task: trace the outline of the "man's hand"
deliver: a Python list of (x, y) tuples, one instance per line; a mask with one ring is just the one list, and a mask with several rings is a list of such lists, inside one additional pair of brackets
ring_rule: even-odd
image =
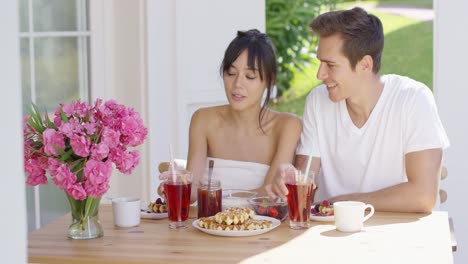
[(284, 164), (280, 164), (279, 169), (278, 167), (278, 172), (272, 183), (265, 186), (265, 188), (268, 194), (272, 199), (276, 199), (279, 195), (284, 201), (288, 201), (286, 197), (288, 193), (288, 190), (285, 184), (286, 181), (295, 177), (296, 170), (294, 166), (292, 164), (286, 163)]

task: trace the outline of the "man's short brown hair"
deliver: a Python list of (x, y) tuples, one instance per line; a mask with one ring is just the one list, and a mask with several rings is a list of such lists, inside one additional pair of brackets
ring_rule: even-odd
[(314, 19), (310, 24), (311, 29), (321, 37), (326, 37), (335, 34), (339, 34), (343, 40), (342, 52), (349, 59), (353, 71), (357, 63), (360, 60), (366, 55), (370, 55), (373, 60), (373, 72), (378, 74), (381, 64), (381, 60), (384, 43), (383, 27), (380, 19), (373, 15), (369, 14), (361, 8), (357, 7), (352, 9), (328, 12), (321, 15)]

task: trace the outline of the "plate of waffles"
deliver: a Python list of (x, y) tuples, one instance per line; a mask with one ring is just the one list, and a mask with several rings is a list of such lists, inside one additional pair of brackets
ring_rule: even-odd
[(165, 202), (159, 198), (154, 202), (147, 203), (147, 206), (141, 208), (140, 214), (140, 218), (145, 219), (163, 219), (168, 217), (167, 206)]
[[(220, 236), (234, 237), (253, 236), (263, 234), (268, 232), (278, 227), (281, 223), (278, 219), (270, 217), (264, 216), (260, 216), (256, 215), (244, 223), (240, 224), (233, 224), (229, 225), (223, 224), (218, 224), (215, 222), (213, 217), (201, 218), (196, 220), (191, 223), (197, 229), (203, 232), (211, 235)], [(207, 228), (205, 223), (212, 221), (211, 228)]]
[(334, 221), (334, 209), (332, 204), (325, 200), (319, 204), (312, 206), (311, 209), (310, 220), (324, 222), (330, 222)]
[(333, 222), (334, 220), (334, 215), (329, 216), (320, 214), (321, 213), (316, 214), (312, 214), (311, 212), (310, 216), (310, 220), (314, 221), (325, 222)]
[(168, 217), (168, 213), (167, 212), (163, 213), (155, 213), (149, 210), (147, 210), (141, 209), (140, 216), (143, 219), (163, 219)]

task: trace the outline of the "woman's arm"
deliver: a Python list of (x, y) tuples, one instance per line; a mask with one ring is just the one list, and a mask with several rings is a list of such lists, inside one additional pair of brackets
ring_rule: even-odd
[(196, 192), (200, 178), (203, 176), (206, 164), (207, 152), (207, 113), (208, 115), (207, 109), (198, 109), (192, 116), (189, 132), (189, 146), (187, 158), (187, 170), (191, 171), (193, 176), (192, 181), (191, 204), (196, 200), (197, 194)]
[(292, 163), (294, 158), (295, 151), (302, 129), (302, 124), (301, 120), (297, 117), (292, 115), (283, 114), (283, 115), (277, 124), (275, 129), (278, 129), (278, 142), (276, 150), (265, 179), (264, 183), (262, 187), (256, 190), (263, 195), (267, 193), (267, 188), (270, 188), (277, 173), (279, 168), (280, 164), (288, 163)]

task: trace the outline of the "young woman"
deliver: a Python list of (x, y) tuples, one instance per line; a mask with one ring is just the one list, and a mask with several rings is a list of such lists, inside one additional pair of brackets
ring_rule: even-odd
[[(221, 180), (222, 189), (244, 189), (253, 190), (261, 194), (266, 194), (265, 187), (272, 183), (273, 177), (279, 164), (292, 162), (302, 127), (301, 120), (292, 114), (275, 112), (267, 108), (271, 90), (276, 81), (277, 65), (274, 48), (267, 36), (254, 29), (246, 31), (239, 31), (226, 50), (220, 69), (223, 78), (225, 91), (229, 104), (199, 109), (193, 114), (190, 125), (187, 169), (193, 173), (193, 186), (195, 190), (201, 177), (207, 174), (207, 159), (214, 160), (213, 176)], [(196, 199), (196, 190), (192, 192), (192, 200)]]

